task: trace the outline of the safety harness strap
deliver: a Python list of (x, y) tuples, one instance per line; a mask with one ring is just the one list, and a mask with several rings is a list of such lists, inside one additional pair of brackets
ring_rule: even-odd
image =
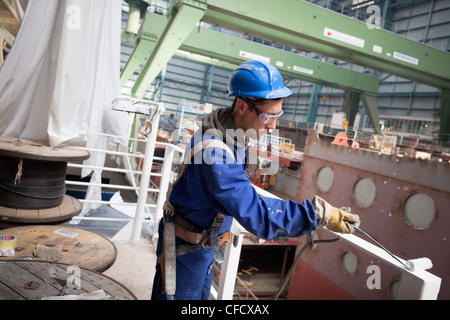
[(235, 159), (234, 153), (226, 143), (219, 139), (207, 139), (209, 140), (204, 140), (198, 143), (188, 150), (186, 151), (185, 156), (183, 163), (188, 164), (189, 164), (191, 159), (198, 153), (208, 148), (217, 148), (221, 149), (225, 151), (229, 154)]
[(176, 287), (176, 254), (175, 231), (175, 227), (173, 223), (172, 216), (171, 214), (167, 214), (165, 218), (166, 223), (165, 223), (163, 243), (164, 268), (165, 284), (166, 295), (168, 300), (173, 300), (175, 295)]
[[(181, 249), (176, 251), (178, 256), (186, 253), (198, 250), (203, 247), (204, 249), (206, 243), (210, 244), (214, 257), (217, 262), (222, 261), (223, 263), (223, 259), (220, 255), (219, 246), (230, 241), (232, 235), (228, 232), (222, 236), (222, 241), (219, 241), (219, 229), (224, 220), (224, 216), (220, 213), (218, 213), (209, 229), (208, 229), (206, 233), (186, 221), (176, 214), (173, 207), (168, 200), (173, 187), (168, 192), (165, 204), (164, 205), (164, 214), (172, 213), (174, 223), (176, 230), (176, 236), (194, 245), (195, 249), (193, 248), (189, 250)], [(225, 151), (235, 159), (234, 153), (226, 143), (219, 139), (208, 139), (195, 144), (193, 147), (186, 151), (185, 157), (179, 169), (179, 179), (184, 172), (186, 165), (190, 163), (192, 158), (198, 153), (208, 148), (219, 148)]]
[[(198, 228), (186, 221), (176, 214), (175, 209), (169, 201), (169, 198), (173, 187), (184, 172), (186, 166), (196, 154), (208, 148), (219, 148), (225, 151), (232, 156), (235, 161), (236, 161), (233, 151), (220, 139), (209, 139), (196, 144), (191, 149), (187, 150), (183, 162), (180, 166), (178, 172), (178, 179), (168, 191), (163, 210), (164, 212), (163, 221), (165, 225), (163, 239), (163, 252), (160, 261), (163, 281), (168, 299), (173, 299), (176, 287), (176, 256), (194, 252), (203, 248), (208, 250), (206, 246), (209, 240), (214, 259), (219, 263), (223, 263), (225, 261), (220, 253), (219, 244), (219, 229), (224, 220), (223, 214), (218, 213), (206, 233), (201, 232)], [(195, 239), (194, 244), (182, 245), (174, 247), (176, 235), (182, 239), (189, 235)], [(231, 239), (231, 233), (228, 232), (221, 236), (221, 244), (228, 243)]]
[(223, 214), (219, 213), (218, 213), (215, 218), (212, 225), (211, 224), (210, 238), (211, 244), (211, 248), (213, 255), (215, 261), (220, 264), (224, 262), (225, 260), (222, 256), (220, 252), (218, 240), (219, 238), (219, 229), (225, 218), (224, 218)]

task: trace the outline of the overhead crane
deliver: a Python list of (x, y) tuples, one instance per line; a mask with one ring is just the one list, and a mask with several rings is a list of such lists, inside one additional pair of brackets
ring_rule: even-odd
[[(202, 21), (258, 36), (277, 42), (286, 44), (302, 50), (314, 52), (396, 75), (442, 89), (441, 104), (441, 119), (440, 140), (444, 142), (450, 130), (450, 55), (445, 52), (389, 32), (381, 29), (368, 28), (366, 24), (315, 5), (297, 0), (287, 0), (275, 2), (266, 0), (248, 0), (244, 1), (234, 0), (177, 0), (172, 2), (168, 18), (160, 34), (155, 39), (155, 44), (150, 50), (150, 55), (132, 89), (132, 94), (139, 98), (143, 96), (146, 89), (170, 59), (186, 42), (195, 32), (200, 33), (203, 29), (195, 30), (196, 25)], [(360, 100), (362, 101), (376, 131), (378, 130), (376, 94), (354, 90), (347, 88), (345, 93), (347, 119), (353, 124)], [(277, 65), (282, 73), (294, 70), (293, 65), (286, 64), (284, 68)], [(144, 59), (136, 50), (130, 59)], [(313, 72), (310, 82), (320, 81)], [(123, 76), (130, 72), (131, 63), (124, 70)], [(312, 72), (318, 69), (304, 67), (303, 71)], [(299, 72), (289, 75), (300, 78)], [(263, 46), (259, 45), (257, 52), (260, 54)], [(223, 44), (218, 48), (226, 52)], [(140, 41), (146, 35), (142, 31)], [(342, 68), (338, 72), (348, 72)], [(315, 67), (325, 68), (324, 64)], [(218, 59), (226, 59), (223, 55)], [(341, 73), (340, 80), (344, 78)], [(194, 50), (195, 46), (189, 49)]]

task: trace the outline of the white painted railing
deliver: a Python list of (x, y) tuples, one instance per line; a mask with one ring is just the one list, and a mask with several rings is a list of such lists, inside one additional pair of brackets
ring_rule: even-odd
[(220, 274), (217, 285), (213, 282), (210, 294), (211, 299), (218, 300), (233, 300), (235, 285), (240, 258), (243, 238), (243, 234), (240, 232), (242, 227), (237, 226), (233, 222), (233, 226), (231, 230), (233, 235), (233, 241), (225, 246), (223, 254), (225, 261), (224, 263), (220, 265), (216, 264), (216, 267), (220, 269)]
[[(109, 201), (105, 201), (89, 199), (80, 199), (79, 201), (84, 204), (104, 204), (136, 207), (136, 216), (133, 218), (92, 217), (86, 216), (76, 216), (71, 219), (76, 223), (82, 220), (101, 221), (128, 221), (133, 222), (133, 231), (130, 237), (130, 241), (138, 241), (141, 233), (142, 225), (145, 222), (150, 222), (150, 220), (144, 220), (143, 216), (144, 208), (151, 208), (154, 212), (154, 239), (157, 239), (157, 226), (162, 216), (162, 210), (169, 184), (172, 164), (173, 164), (174, 152), (184, 153), (183, 149), (175, 145), (166, 143), (156, 142), (156, 136), (150, 151), (154, 154), (154, 144), (164, 145), (166, 150), (164, 158), (156, 157), (151, 158), (145, 155), (132, 153), (98, 149), (93, 149), (83, 148), (91, 152), (100, 152), (112, 155), (117, 155), (122, 156), (129, 161), (133, 157), (145, 159), (142, 171), (130, 169), (123, 169), (108, 167), (98, 167), (81, 164), (68, 163), (68, 167), (81, 169), (85, 168), (122, 173), (130, 173), (130, 178), (134, 180), (134, 175), (140, 175), (140, 186), (120, 185), (66, 180), (66, 185), (87, 187), (94, 186), (104, 189), (125, 190), (132, 190), (136, 192), (138, 196), (137, 202), (123, 202), (117, 203)], [(158, 159), (163, 160), (163, 165), (161, 173), (151, 172), (153, 159)], [(149, 188), (148, 185), (151, 176), (161, 177), (159, 188)], [(147, 192), (158, 193), (156, 204), (147, 202)], [(141, 141), (143, 140), (130, 138), (129, 141)], [(146, 176), (142, 174), (144, 170), (148, 170)], [(147, 145), (151, 144), (148, 138), (146, 142)], [(99, 133), (90, 133), (92, 134), (103, 135)], [(131, 184), (135, 185), (135, 180)], [(141, 214), (137, 213), (141, 209)], [(143, 184), (146, 187), (142, 188)], [(137, 206), (140, 202), (140, 207)]]
[[(347, 242), (354, 247), (398, 269), (402, 274), (397, 299), (402, 300), (433, 300), (437, 299), (441, 284), (441, 278), (426, 271), (432, 267), (431, 261), (427, 258), (422, 258), (409, 260), (405, 260), (397, 256), (392, 256), (387, 252), (381, 248), (353, 234), (345, 234), (337, 233), (322, 227), (322, 229)], [(278, 197), (262, 189), (255, 186), (259, 195), (280, 199)]]
[[(156, 141), (160, 115), (164, 109), (157, 104), (153, 106), (149, 104), (146, 107), (149, 113), (153, 112), (152, 119), (152, 129), (149, 135), (145, 141), (145, 154), (117, 151), (106, 149), (82, 148), (92, 153), (105, 153), (105, 156), (110, 155), (121, 156), (129, 169), (113, 168), (104, 166), (100, 167), (82, 164), (68, 163), (68, 167), (81, 169), (85, 168), (95, 170), (118, 172), (128, 174), (132, 185), (115, 185), (91, 182), (85, 182), (66, 180), (66, 185), (70, 185), (88, 187), (92, 186), (106, 189), (127, 190), (134, 190), (137, 194), (137, 203), (126, 202), (114, 203), (110, 201), (106, 201), (91, 199), (80, 199), (79, 201), (84, 204), (104, 204), (136, 207), (136, 212), (134, 217), (127, 218), (97, 217), (84, 216), (80, 215), (72, 218), (73, 222), (77, 223), (81, 220), (104, 221), (128, 221), (133, 222), (128, 232), (129, 240), (136, 242), (139, 241), (144, 221), (144, 212), (146, 208), (150, 208), (154, 211), (153, 215), (156, 221), (154, 224), (153, 235), (157, 237), (157, 228), (159, 221), (162, 216), (162, 210), (170, 180), (171, 168), (173, 161), (175, 151), (184, 153), (183, 149), (175, 145)], [(163, 160), (163, 167), (160, 173), (151, 173), (153, 159)], [(155, 145), (157, 144), (165, 146), (165, 158), (154, 157)], [(139, 158), (143, 160), (142, 170), (136, 170), (132, 169), (131, 158)], [(149, 188), (150, 176), (157, 176), (161, 177), (159, 188)], [(156, 204), (154, 203), (148, 203), (148, 192), (158, 193)], [(108, 134), (88, 132), (88, 134), (121, 139), (125, 138)], [(140, 185), (136, 187), (135, 175), (140, 175)], [(128, 138), (127, 143), (131, 141), (135, 142), (142, 141), (142, 139)], [(128, 102), (125, 98), (125, 108)], [(150, 220), (145, 220), (145, 222), (153, 222)]]
[[(143, 172), (131, 170), (110, 168), (100, 168), (104, 170), (108, 170), (126, 173), (141, 174), (140, 184), (139, 188), (124, 186), (120, 188), (135, 190), (138, 191), (138, 203), (120, 203), (126, 205), (136, 205), (136, 215), (134, 219), (97, 218), (93, 217), (75, 217), (74, 219), (122, 221), (132, 221), (134, 225), (129, 239), (135, 242), (139, 240), (142, 228), (144, 207), (149, 207), (155, 209), (155, 216), (153, 238), (156, 239), (159, 222), (163, 214), (163, 208), (170, 179), (171, 169), (175, 152), (185, 153), (183, 149), (171, 144), (165, 144), (166, 149), (163, 166), (160, 174), (161, 178), (159, 190), (148, 188), (150, 178), (154, 152), (156, 141), (156, 130), (152, 130), (155, 134), (147, 140), (145, 156), (104, 150), (95, 150), (95, 152), (103, 152), (130, 157), (135, 156), (144, 158)], [(348, 235), (337, 233), (324, 229), (362, 251), (375, 257), (398, 269), (402, 275), (397, 299), (436, 299), (440, 289), (441, 279), (427, 271), (431, 266), (429, 259), (424, 258), (407, 261), (399, 257), (393, 257), (382, 249), (352, 234)], [(217, 286), (213, 286), (211, 292), (211, 298), (223, 300), (233, 300), (237, 272), (242, 244), (242, 234), (235, 233), (235, 240), (226, 246), (224, 252), (225, 261), (220, 267), (220, 276)], [(156, 204), (146, 204), (148, 191), (159, 192)], [(276, 196), (262, 189), (254, 186), (259, 195), (276, 198)], [(81, 168), (84, 166), (71, 164), (70, 166)], [(75, 184), (68, 180), (66, 184)], [(111, 185), (99, 185), (106, 188)], [(85, 203), (90, 200), (80, 200)], [(405, 265), (412, 266), (408, 269)], [(98, 203), (109, 203), (101, 201)]]

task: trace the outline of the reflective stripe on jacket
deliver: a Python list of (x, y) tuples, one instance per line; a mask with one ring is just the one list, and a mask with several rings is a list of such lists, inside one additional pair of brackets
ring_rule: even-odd
[[(269, 240), (280, 237), (297, 237), (309, 231), (317, 229), (317, 221), (313, 206), (309, 200), (304, 200), (303, 204), (290, 200), (283, 200), (259, 196), (245, 174), (246, 158), (244, 150), (233, 146), (236, 161), (222, 149), (215, 148), (205, 149), (202, 153), (198, 153), (186, 167), (184, 173), (179, 179), (172, 191), (169, 200), (179, 215), (189, 222), (201, 228), (207, 228), (213, 220), (217, 212), (221, 212), (227, 217), (221, 228), (220, 233), (228, 231), (234, 218), (248, 231), (261, 238)], [(214, 136), (206, 135), (199, 129), (192, 140), (191, 146), (198, 141), (215, 138)]]

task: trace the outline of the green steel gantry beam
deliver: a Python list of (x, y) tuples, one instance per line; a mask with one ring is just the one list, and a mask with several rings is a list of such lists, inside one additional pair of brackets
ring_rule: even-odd
[(442, 91), (441, 102), (441, 119), (439, 137), (439, 142), (443, 145), (450, 140), (450, 89), (445, 89)]
[[(187, 52), (175, 52), (175, 54), (192, 59), (197, 59), (189, 53), (192, 53), (218, 60), (216, 61), (207, 60), (211, 64), (215, 64), (230, 68), (234, 68), (244, 61), (254, 57), (266, 60), (277, 66), (281, 73), (290, 77), (346, 90), (354, 91), (374, 96), (378, 94), (379, 81), (376, 77), (346, 69), (327, 63), (297, 55), (292, 53), (231, 36), (223, 33), (205, 29), (194, 29), (178, 49)], [(153, 49), (157, 39), (167, 19), (158, 15), (149, 14), (143, 24), (141, 31), (141, 38), (130, 60), (130, 67), (126, 67), (122, 74), (122, 84), (126, 82), (142, 61), (143, 57)], [(143, 84), (144, 91), (148, 87), (149, 83)]]
[[(193, 30), (180, 46), (178, 51), (173, 54), (193, 60), (197, 60), (211, 64), (233, 69), (238, 65), (249, 58), (264, 59), (276, 65), (282, 74), (294, 78), (342, 89), (349, 92), (353, 92), (358, 96), (366, 96), (376, 97), (379, 85), (379, 79), (369, 75), (342, 68), (335, 65), (297, 55), (292, 53), (231, 36), (220, 32), (200, 28)], [(122, 72), (121, 81), (122, 86), (130, 78), (145, 58), (154, 48), (168, 20), (160, 15), (148, 14), (139, 33), (139, 40), (131, 57)], [(144, 81), (142, 71), (132, 90), (133, 95), (142, 97), (143, 93), (154, 79), (149, 77)], [(376, 109), (368, 107), (365, 100), (361, 99), (368, 114), (376, 113)], [(353, 106), (356, 114), (359, 104)], [(201, 59), (208, 56), (209, 60)], [(148, 60), (147, 65), (152, 63)]]
[(168, 19), (162, 32), (159, 36), (154, 47), (151, 51), (147, 62), (144, 66), (138, 79), (137, 80), (133, 89), (133, 95), (139, 98), (142, 98), (146, 89), (150, 84), (154, 80), (181, 45), (203, 16), (206, 10), (206, 2), (194, 0), (175, 1)]
[(7, 43), (11, 46), (14, 44), (15, 38), (1, 23), (0, 25), (0, 38), (1, 38), (5, 39), (6, 43)]
[(450, 88), (450, 54), (415, 41), (382, 29), (370, 28), (364, 23), (306, 2), (295, 0), (272, 1), (268, 0), (208, 0), (208, 7), (202, 21), (261, 36), (272, 40), (291, 45), (299, 49), (314, 52), (396, 75), (438, 88)]
[[(361, 22), (303, 1), (293, 0), (274, 1), (268, 0), (248, 0), (244, 1), (236, 0), (208, 0), (208, 9), (202, 21), (219, 25), (284, 43), (303, 50), (315, 52), (332, 57), (429, 85), (442, 90), (441, 107), (441, 125), (439, 140), (442, 144), (450, 138), (450, 102), (447, 95), (450, 90), (450, 54), (415, 41), (382, 29), (372, 28)], [(364, 105), (375, 110), (373, 97), (361, 97), (362, 101), (370, 105)]]
[[(302, 50), (311, 51), (403, 77), (439, 88), (446, 92), (450, 89), (450, 54), (381, 29), (370, 29), (363, 23), (311, 4), (296, 0), (271, 1), (267, 0), (174, 0), (168, 20), (161, 35), (157, 39), (156, 44), (133, 89), (133, 94), (140, 96), (161, 70), (163, 66), (185, 42), (200, 20), (232, 29), (263, 37), (278, 42), (290, 45)], [(376, 97), (362, 93), (360, 97), (369, 114), (375, 117), (373, 123), (376, 129), (377, 124)], [(442, 127), (443, 122), (449, 122), (445, 116), (449, 111), (448, 99), (442, 99), (441, 127), (448, 128), (447, 123)], [(358, 98), (347, 93), (347, 99), (354, 107), (354, 100)], [(347, 111), (349, 117), (353, 111)]]

